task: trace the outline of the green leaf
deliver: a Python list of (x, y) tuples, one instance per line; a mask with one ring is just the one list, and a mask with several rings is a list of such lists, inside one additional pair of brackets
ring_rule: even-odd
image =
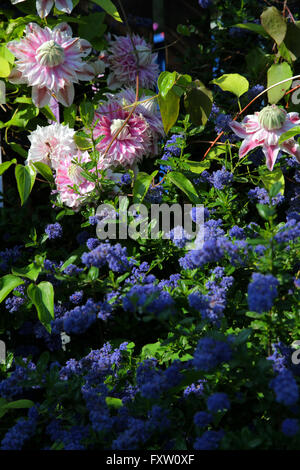
[(24, 281), (20, 278), (16, 276), (9, 274), (0, 278), (0, 304), (14, 288), (24, 283)]
[[(267, 82), (267, 86), (269, 87), (281, 81), (293, 76), (292, 70), (290, 66), (287, 62), (284, 62), (279, 64), (273, 64), (268, 70), (267, 75), (268, 79)], [(292, 83), (292, 80), (286, 82), (274, 87), (268, 91), (268, 99), (270, 104), (276, 104), (285, 94), (285, 93), (290, 87)]]
[(76, 144), (80, 150), (86, 150), (92, 148), (92, 144), (89, 139), (83, 137), (75, 133), (74, 140)]
[(279, 193), (284, 194), (285, 185), (285, 181), (284, 176), (281, 169), (277, 168), (270, 172), (271, 171), (265, 172), (264, 169), (259, 170), (261, 180), (268, 192), (276, 182), (281, 184), (281, 189)]
[(1, 78), (5, 78), (9, 76), (11, 71), (11, 68), (9, 62), (4, 58), (0, 56), (0, 76)]
[(25, 277), (33, 281), (36, 281), (42, 268), (34, 263), (32, 263), (27, 266), (23, 268), (12, 268), (12, 273), (15, 275)]
[(46, 107), (41, 108), (41, 111), (47, 119), (55, 122), (56, 120), (56, 118), (54, 114), (49, 106), (44, 106)]
[(265, 37), (268, 37), (263, 27), (260, 25), (253, 23), (239, 23), (232, 26), (232, 27), (244, 29), (249, 30), (256, 33), (261, 35)]
[(266, 32), (272, 37), (279, 46), (282, 43), (285, 37), (287, 30), (287, 25), (286, 21), (282, 15), (277, 8), (273, 6), (268, 8), (262, 13), (261, 18), (261, 23)]
[(218, 85), (223, 91), (228, 91), (234, 94), (238, 97), (239, 97), (249, 90), (249, 83), (247, 79), (241, 75), (236, 73), (233, 74), (225, 74), (218, 78), (211, 81), (211, 83)]
[(281, 135), (278, 142), (279, 145), (286, 141), (287, 140), (291, 138), (293, 138), (297, 135), (300, 134), (300, 126), (296, 126), (282, 134)]
[(27, 158), (27, 151), (19, 144), (14, 142), (10, 142), (10, 147), (16, 152), (24, 158)]
[(272, 198), (278, 195), (278, 194), (281, 190), (282, 184), (279, 182), (277, 182), (273, 184), (269, 192), (270, 197)]
[(105, 13), (103, 12), (94, 12), (84, 17), (83, 18), (85, 22), (85, 23), (79, 25), (78, 32), (79, 37), (85, 38), (86, 39), (90, 41), (92, 39), (99, 36), (102, 36), (102, 31), (104, 32), (103, 30), (106, 25), (102, 25), (105, 17)]
[(54, 291), (51, 282), (43, 281), (37, 285), (33, 284), (30, 284), (27, 289), (27, 293), (32, 302), (36, 307), (39, 319), (48, 332), (51, 333), (51, 320), (54, 319)]
[(5, 60), (9, 62), (9, 64), (13, 65), (15, 61), (15, 57), (5, 45), (1, 45), (0, 48), (0, 57), (4, 58)]
[(68, 124), (70, 128), (73, 128), (75, 123), (76, 118), (77, 108), (75, 104), (72, 104), (72, 105), (66, 108), (64, 108), (64, 124)]
[(2, 175), (11, 165), (16, 163), (16, 159), (13, 159), (13, 160), (1, 163), (0, 166), (0, 175)]
[(173, 171), (167, 174), (167, 179), (174, 184), (186, 194), (192, 203), (196, 204), (200, 203), (199, 202), (199, 197), (196, 190), (190, 180), (185, 177), (182, 173)]
[(144, 172), (139, 172), (134, 182), (133, 191), (133, 201), (134, 203), (138, 203), (142, 202), (149, 188), (152, 181), (158, 172), (157, 170), (150, 175)]
[(23, 399), (11, 402), (6, 402), (6, 400), (2, 400), (1, 398), (0, 405), (0, 418), (1, 418), (11, 409), (19, 409), (30, 408), (35, 405), (34, 404), (31, 400)]
[(180, 98), (173, 90), (170, 90), (164, 98), (160, 93), (158, 97), (158, 102), (165, 131), (167, 135), (176, 122), (179, 114), (179, 110)]
[(288, 23), (287, 26), (287, 30), (284, 42), (287, 48), (295, 59), (299, 57), (300, 55), (300, 29), (297, 25), (292, 23)]
[(94, 116), (94, 107), (91, 102), (84, 100), (86, 101), (81, 102), (79, 107), (80, 115), (81, 118), (84, 125), (85, 126), (87, 126), (91, 124), (93, 120)]
[(123, 405), (122, 400), (118, 398), (112, 397), (106, 397), (106, 402), (107, 406), (112, 407), (110, 408), (118, 409), (122, 407)]
[(210, 167), (210, 162), (209, 160), (205, 160), (200, 162), (192, 161), (185, 161), (184, 164), (188, 166), (189, 171), (194, 172), (192, 173), (200, 174), (205, 170), (209, 169)]
[(54, 182), (54, 179), (52, 171), (49, 166), (42, 162), (35, 162), (33, 164), (36, 169), (45, 179), (51, 183)]
[(199, 80), (195, 80), (190, 88), (186, 92), (184, 99), (185, 108), (187, 112), (190, 116), (192, 123), (196, 125), (205, 125), (208, 119), (211, 112), (213, 100), (213, 96), (211, 91), (206, 88), (203, 83)]
[(270, 208), (269, 206), (261, 204), (256, 204), (257, 209), (261, 217), (267, 220), (271, 217), (275, 215), (276, 211), (275, 212), (275, 208)]
[(29, 196), (35, 181), (36, 173), (34, 169), (30, 166), (25, 166), (18, 164), (15, 168), (15, 175), (17, 183), (18, 190), (20, 197), (22, 206), (25, 203)]
[(123, 22), (121, 18), (117, 9), (111, 0), (91, 0), (99, 6), (115, 19), (116, 21)]
[(160, 75), (158, 79), (158, 88), (160, 93), (163, 98), (165, 98), (167, 94), (172, 88), (176, 80), (177, 74), (178, 73), (174, 71), (173, 73), (167, 71), (163, 71)]

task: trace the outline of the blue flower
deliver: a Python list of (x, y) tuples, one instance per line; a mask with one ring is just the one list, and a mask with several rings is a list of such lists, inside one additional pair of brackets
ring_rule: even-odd
[(56, 224), (49, 224), (45, 229), (45, 233), (48, 235), (49, 239), (53, 239), (51, 240), (57, 239), (62, 237), (62, 233), (63, 233), (61, 225), (58, 223), (54, 223)]
[(201, 412), (197, 412), (194, 416), (194, 422), (196, 426), (200, 428), (204, 428), (208, 426), (211, 423), (212, 419), (212, 415), (204, 411), (199, 411)]
[(254, 311), (258, 313), (268, 312), (273, 306), (273, 302), (277, 295), (277, 287), (279, 282), (274, 276), (270, 275), (263, 275), (259, 273), (253, 273), (251, 282), (248, 286), (248, 302), (249, 310)]
[(194, 443), (194, 449), (197, 450), (214, 450), (218, 449), (220, 442), (224, 436), (224, 434), (225, 434), (223, 430), (217, 431), (213, 431), (209, 430), (211, 431), (206, 431), (202, 436), (197, 438)]
[(297, 403), (299, 396), (299, 392), (297, 384), (292, 373), (288, 370), (283, 370), (273, 379), (272, 379), (270, 383), (270, 387), (274, 390), (276, 396), (276, 400), (278, 403), (282, 403), (287, 406), (291, 406)]
[(207, 406), (208, 410), (214, 413), (216, 413), (225, 409), (228, 410), (230, 407), (230, 402), (228, 398), (227, 394), (221, 392), (211, 395), (207, 400)]
[(291, 419), (287, 418), (282, 422), (281, 429), (283, 433), (284, 434), (289, 437), (291, 437), (298, 433), (299, 431), (299, 421), (296, 419)]
[(232, 350), (229, 344), (224, 341), (220, 341), (210, 337), (204, 337), (199, 341), (196, 349), (194, 355), (193, 363), (196, 369), (206, 371), (208, 371), (216, 367), (221, 363), (230, 361), (232, 357)]

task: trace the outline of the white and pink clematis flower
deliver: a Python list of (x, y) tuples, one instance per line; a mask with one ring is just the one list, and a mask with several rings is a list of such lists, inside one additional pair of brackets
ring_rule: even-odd
[[(69, 14), (71, 13), (73, 8), (73, 4), (72, 0), (36, 0), (36, 7), (38, 15), (42, 18), (44, 18), (48, 15), (52, 8), (54, 3), (57, 9), (64, 12)], [(13, 5), (24, 2), (26, 0), (10, 0)]]
[(64, 159), (68, 159), (70, 154), (76, 155), (78, 149), (74, 140), (75, 131), (67, 126), (57, 123), (56, 123), (43, 127), (37, 126), (37, 129), (32, 132), (29, 138), (31, 145), (28, 154), (27, 164), (41, 162), (48, 165), (55, 170)]
[(8, 78), (13, 83), (25, 83), (29, 86), (32, 86), (32, 99), (34, 104), (38, 107), (43, 107), (49, 104), (51, 96), (54, 96), (59, 102), (65, 106), (70, 106), (74, 98), (74, 88), (73, 83), (78, 83), (79, 80), (92, 80), (95, 75), (93, 67), (82, 59), (88, 55), (91, 50), (91, 46), (88, 41), (78, 38), (73, 38), (71, 29), (66, 23), (62, 23), (54, 27), (52, 31), (49, 27), (42, 28), (34, 23), (29, 23), (26, 27), (26, 35), (23, 39), (11, 41), (7, 45), (8, 49), (15, 55), (17, 59), (15, 67)]
[(294, 156), (300, 163), (300, 146), (293, 138), (286, 141), (279, 145), (278, 142), (281, 135), (296, 126), (300, 126), (300, 118), (297, 112), (293, 112), (289, 113), (275, 105), (264, 107), (260, 112), (255, 112), (255, 114), (246, 116), (241, 123), (233, 121), (229, 124), (235, 134), (244, 139), (240, 148), (239, 153), (240, 158), (244, 157), (247, 153), (257, 147), (261, 146), (266, 158), (266, 164), (268, 169), (272, 171), (280, 150)]
[[(100, 152), (101, 158), (99, 162), (101, 168), (118, 167), (132, 168), (133, 166), (141, 161), (143, 157), (151, 154), (152, 144), (152, 135), (150, 127), (147, 121), (142, 114), (133, 113), (125, 124), (126, 119), (129, 115), (129, 111), (123, 110), (118, 102), (113, 101), (99, 107), (95, 114), (96, 125), (93, 132), (94, 140), (103, 135), (103, 139), (96, 145), (96, 149)], [(109, 145), (110, 149), (106, 152)]]
[[(69, 155), (69, 157), (62, 160), (56, 170), (56, 176), (55, 181), (60, 201), (69, 207), (75, 210), (78, 210), (88, 195), (95, 187), (94, 182), (89, 181), (83, 176), (81, 167), (73, 162), (85, 163), (91, 161), (88, 152), (81, 153), (80, 151), (75, 155)], [(71, 188), (76, 184), (77, 191)]]

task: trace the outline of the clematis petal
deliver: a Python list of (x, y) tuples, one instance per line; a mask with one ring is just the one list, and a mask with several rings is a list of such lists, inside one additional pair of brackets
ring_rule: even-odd
[(36, 7), (38, 14), (41, 18), (45, 18), (49, 14), (54, 2), (53, 0), (36, 0)]
[(247, 132), (241, 124), (235, 121), (231, 121), (229, 124), (230, 127), (236, 135), (242, 138), (247, 138), (248, 134)]
[(42, 87), (40, 88), (36, 86), (32, 86), (32, 100), (35, 105), (39, 108), (40, 108), (44, 107), (48, 105), (50, 101), (51, 95), (49, 91), (46, 87)]
[(76, 71), (76, 76), (77, 74), (78, 79), (88, 81), (93, 80), (91, 79), (95, 78), (95, 72), (93, 67), (92, 66), (92, 65), (85, 63), (81, 70), (82, 71)]
[(62, 22), (54, 27), (52, 31), (58, 31), (62, 33), (66, 33), (68, 36), (72, 36), (73, 33), (71, 28), (66, 22)]
[(65, 106), (68, 107), (73, 103), (74, 97), (74, 88), (73, 83), (69, 83), (71, 82), (67, 83), (66, 83), (64, 87), (59, 90), (57, 94), (57, 98), (58, 102), (59, 102)]
[(27, 80), (23, 77), (21, 72), (16, 68), (14, 68), (11, 72), (9, 76), (7, 78), (11, 83), (16, 84), (22, 84), (27, 83)]
[(72, 0), (55, 0), (55, 5), (58, 10), (63, 11), (70, 14), (71, 13), (73, 8), (73, 4)]
[(292, 112), (287, 114), (287, 119), (290, 121), (294, 124), (295, 124), (299, 125), (300, 123), (300, 118), (298, 113), (296, 112)]
[(283, 150), (287, 153), (293, 156), (295, 156), (299, 163), (300, 163), (300, 148), (299, 144), (296, 143), (294, 139), (290, 139), (286, 141), (281, 145), (282, 150)]
[(88, 55), (91, 52), (92, 48), (91, 44), (86, 40), (84, 39), (80, 39), (78, 42), (78, 44), (80, 51), (83, 55), (84, 57)]
[(263, 147), (263, 151), (266, 157), (266, 162), (267, 168), (271, 171), (272, 171), (276, 161), (280, 148), (277, 146), (272, 146), (264, 145)]
[(248, 137), (243, 141), (239, 151), (239, 157), (241, 158), (245, 156), (248, 152), (257, 147), (262, 145), (264, 140), (264, 139), (259, 140), (252, 135), (253, 136)]

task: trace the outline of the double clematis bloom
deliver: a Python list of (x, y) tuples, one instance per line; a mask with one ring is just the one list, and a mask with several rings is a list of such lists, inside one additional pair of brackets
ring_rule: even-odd
[(91, 50), (91, 46), (88, 41), (78, 38), (73, 38), (71, 28), (65, 23), (55, 26), (52, 31), (49, 27), (42, 28), (34, 23), (29, 23), (26, 27), (26, 35), (24, 39), (12, 41), (7, 44), (8, 49), (15, 55), (17, 59), (15, 67), (8, 78), (13, 83), (25, 83), (29, 86), (32, 86), (32, 99), (34, 104), (38, 107), (43, 107), (48, 105), (52, 95), (59, 102), (65, 106), (70, 106), (74, 98), (74, 88), (73, 83), (78, 83), (79, 80), (90, 80), (94, 78), (95, 74), (93, 67), (82, 59), (88, 55)]
[[(88, 152), (81, 153), (79, 150), (75, 156), (71, 154), (60, 162), (56, 170), (56, 176), (55, 181), (59, 195), (59, 198), (61, 202), (75, 210), (78, 210), (85, 198), (95, 187), (95, 183), (84, 178), (81, 167), (73, 162), (76, 161), (83, 164), (91, 161)], [(72, 188), (75, 184), (77, 188), (77, 192)]]
[(70, 154), (76, 154), (77, 148), (74, 139), (75, 131), (66, 125), (56, 123), (43, 127), (37, 126), (36, 130), (32, 132), (28, 138), (31, 144), (28, 154), (27, 164), (41, 162), (49, 166), (50, 168), (55, 169), (59, 166), (60, 162), (66, 158)]
[(113, 90), (125, 86), (135, 86), (137, 74), (139, 74), (139, 83), (142, 88), (154, 88), (159, 74), (159, 68), (156, 62), (157, 54), (153, 54), (150, 46), (144, 39), (137, 35), (133, 34), (132, 36), (115, 36), (115, 39), (109, 40), (108, 53), (103, 57), (110, 69), (110, 73), (107, 80), (108, 87)]
[(278, 142), (281, 135), (296, 126), (300, 126), (300, 118), (297, 112), (293, 112), (289, 113), (275, 105), (264, 107), (260, 112), (255, 112), (255, 114), (246, 116), (241, 124), (233, 120), (229, 125), (235, 134), (244, 139), (240, 148), (239, 153), (240, 158), (244, 157), (247, 153), (257, 147), (261, 146), (265, 155), (267, 168), (272, 171), (279, 152), (281, 150), (295, 157), (300, 163), (300, 147), (294, 139), (292, 138), (279, 145)]
[[(143, 157), (151, 153), (152, 143), (152, 133), (149, 124), (142, 114), (132, 114), (127, 122), (125, 122), (129, 115), (129, 111), (124, 111), (118, 102), (112, 101), (99, 107), (95, 114), (95, 119), (97, 122), (93, 132), (94, 140), (103, 135), (103, 139), (95, 147), (100, 153), (101, 158), (99, 164), (103, 169), (121, 166), (127, 168), (131, 168), (141, 161)], [(109, 151), (106, 150), (110, 144)]]
[[(73, 4), (72, 0), (36, 0), (36, 7), (38, 15), (42, 18), (47, 17), (54, 3), (57, 9), (66, 13), (71, 13), (73, 8)], [(26, 0), (10, 0), (13, 5), (24, 2)]]

